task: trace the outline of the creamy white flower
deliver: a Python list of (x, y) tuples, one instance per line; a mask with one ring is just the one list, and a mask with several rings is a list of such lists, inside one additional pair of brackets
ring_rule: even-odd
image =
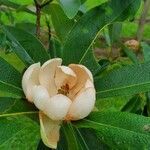
[(34, 103), (36, 107), (40, 110), (39, 117), (40, 115), (41, 134), (43, 141), (48, 147), (55, 148), (57, 147), (57, 143), (59, 139), (59, 134), (60, 122), (63, 120), (77, 120), (82, 119), (89, 115), (89, 113), (93, 110), (95, 103), (95, 89), (93, 83), (93, 77), (91, 73), (85, 66), (77, 64), (71, 64), (68, 66), (61, 66), (62, 59), (58, 58), (54, 58), (44, 63), (41, 67), (39, 63), (31, 65), (25, 72), (23, 76), (22, 83), (23, 90), (25, 94), (28, 101)]

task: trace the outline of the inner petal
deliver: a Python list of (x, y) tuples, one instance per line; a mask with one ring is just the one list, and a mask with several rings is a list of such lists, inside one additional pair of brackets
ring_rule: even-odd
[(59, 94), (67, 95), (69, 94), (69, 90), (74, 87), (77, 81), (77, 79), (76, 75), (72, 69), (68, 67), (64, 66), (58, 66), (56, 70), (55, 79), (55, 83)]
[(55, 84), (55, 80), (54, 79), (57, 66), (60, 66), (62, 62), (63, 61), (59, 58), (56, 58), (52, 59), (48, 61), (43, 64), (40, 70), (39, 78), (40, 84), (46, 88), (47, 88), (48, 91), (50, 96), (56, 95), (57, 93), (57, 89)]
[(69, 66), (75, 73), (77, 77), (76, 85), (72, 87), (74, 88), (70, 89), (69, 94), (69, 98), (73, 99), (78, 92), (83, 88), (84, 88), (86, 83), (88, 79), (90, 79), (89, 75), (85, 69), (80, 65), (74, 64), (70, 64)]

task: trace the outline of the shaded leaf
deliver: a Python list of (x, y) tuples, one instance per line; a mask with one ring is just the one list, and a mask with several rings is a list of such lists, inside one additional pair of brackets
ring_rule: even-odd
[(23, 8), (19, 10), (21, 10), (31, 14), (35, 14), (36, 13), (32, 11), (25, 7), (25, 6), (17, 4), (17, 3), (12, 2), (9, 0), (0, 0), (0, 5), (2, 5), (16, 9), (21, 8)]
[(4, 137), (2, 138), (0, 138), (0, 149), (6, 150), (9, 149), (13, 149), (20, 150), (18, 149), (26, 150), (27, 148), (35, 150), (40, 139), (40, 136), (39, 125), (28, 117), (22, 115), (22, 116), (4, 117), (0, 118), (0, 137)]
[(109, 24), (113, 22), (114, 21), (122, 21), (128, 18), (131, 14), (129, 14), (129, 10), (134, 8), (135, 6), (137, 9), (137, 5), (140, 6), (140, 0), (136, 1), (136, 3), (135, 4), (135, 0), (128, 0), (124, 2), (120, 0), (117, 1), (113, 0), (93, 9), (88, 12), (82, 16), (76, 24), (72, 29), (70, 33), (68, 34), (66, 42), (63, 49), (63, 59), (65, 60), (64, 64), (77, 63), (79, 63), (86, 55), (86, 53), (96, 37), (98, 33), (104, 26)]
[(150, 46), (147, 44), (143, 42), (141, 44), (144, 57), (144, 62), (146, 62), (150, 61)]
[(64, 125), (62, 127), (67, 141), (68, 147), (68, 149), (75, 150), (79, 150), (80, 149), (78, 144), (76, 134), (71, 124), (72, 123), (67, 122), (69, 123), (62, 124)]
[(80, 0), (58, 0), (68, 18), (72, 19), (77, 13), (81, 4)]
[(63, 43), (66, 39), (66, 37), (72, 28), (74, 24), (74, 20), (67, 18), (67, 17), (64, 13), (61, 7), (57, 4), (49, 4), (51, 5), (47, 5), (43, 10), (45, 13), (46, 11), (46, 13), (51, 15), (52, 22), (57, 35)]
[(145, 64), (133, 65), (128, 65), (130, 66), (119, 68), (121, 69), (114, 70), (106, 75), (102, 77), (96, 77), (95, 80), (95, 85), (97, 93), (97, 97), (103, 98), (106, 97), (122, 96), (129, 95), (133, 95), (141, 92), (145, 92), (150, 90), (150, 71), (149, 66), (150, 68), (150, 63), (143, 63)]
[(33, 63), (38, 62), (44, 63), (45, 61), (49, 59), (49, 57), (44, 47), (40, 41), (35, 37), (31, 34), (23, 30), (12, 27), (6, 26), (2, 28), (5, 33), (12, 43), (14, 48), (13, 50), (20, 59), (28, 66), (28, 65)]
[(145, 117), (136, 115), (135, 114), (116, 112), (96, 112), (94, 113), (93, 113), (87, 118), (75, 123), (75, 127), (76, 126), (80, 128), (90, 128), (95, 129), (97, 134), (98, 138), (105, 142), (110, 146), (113, 148), (118, 149), (122, 148), (127, 149), (138, 149), (139, 147), (143, 149), (145, 148), (146, 150), (150, 145), (150, 134), (147, 130), (147, 126), (149, 126), (150, 124), (150, 118)]

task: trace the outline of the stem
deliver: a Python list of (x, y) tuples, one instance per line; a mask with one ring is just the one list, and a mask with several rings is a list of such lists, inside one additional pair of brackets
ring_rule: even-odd
[(49, 46), (49, 51), (51, 48), (51, 43), (50, 45), (51, 35), (51, 30), (50, 23), (46, 15), (45, 20), (46, 18), (46, 23), (48, 30), (48, 34)]
[(54, 0), (50, 0), (45, 3), (40, 5), (36, 0), (34, 0), (35, 5), (36, 9), (36, 35), (39, 39), (40, 35), (40, 25), (41, 13), (41, 9), (47, 5)]
[(145, 2), (144, 0), (144, 5), (142, 13), (140, 18), (139, 23), (137, 34), (137, 38), (139, 42), (140, 40), (141, 42), (143, 33), (144, 29), (144, 26), (146, 21), (146, 17), (147, 17), (150, 6), (150, 0), (146, 0)]
[(36, 35), (39, 39), (40, 35), (40, 26), (41, 12), (41, 7), (36, 0), (34, 0), (36, 9)]

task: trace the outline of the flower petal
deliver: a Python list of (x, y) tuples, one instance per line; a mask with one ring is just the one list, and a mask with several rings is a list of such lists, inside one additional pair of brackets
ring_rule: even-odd
[(64, 66), (58, 66), (56, 70), (55, 81), (57, 88), (58, 89), (62, 88), (60, 87), (67, 84), (69, 85), (69, 89), (70, 89), (75, 85), (76, 81), (77, 80), (76, 75), (71, 68)]
[(78, 65), (85, 70), (89, 77), (92, 82), (93, 82), (93, 76), (91, 72), (88, 68), (83, 65)]
[(40, 63), (36, 63), (36, 64), (31, 65), (25, 72), (22, 79), (22, 87), (27, 99), (29, 100), (27, 101), (33, 102), (32, 95), (32, 91), (31, 93), (33, 86), (38, 85), (39, 85), (39, 77), (38, 79), (39, 75), (40, 67)]
[(49, 118), (41, 112), (39, 114), (40, 123), (40, 127), (41, 137), (44, 144), (50, 148), (55, 149), (57, 148), (57, 144), (59, 140), (59, 135), (60, 125), (61, 121), (54, 121)]
[(47, 102), (50, 98), (49, 94), (46, 88), (40, 85), (41, 86), (34, 86), (32, 91), (33, 93), (33, 101), (36, 107), (40, 110), (44, 111), (47, 104)]
[(72, 64), (69, 65), (69, 66), (75, 73), (77, 77), (77, 81), (75, 86), (70, 90), (69, 95), (69, 96), (72, 100), (78, 92), (83, 88), (84, 88), (86, 83), (88, 79), (90, 79), (89, 75), (85, 69), (85, 68), (80, 65)]
[(94, 85), (92, 81), (88, 79), (85, 84), (85, 88), (91, 88), (89, 87), (94, 88)]
[(62, 61), (63, 60), (59, 58), (56, 58), (52, 59), (44, 63), (41, 68), (39, 78), (40, 84), (45, 87), (46, 87), (51, 97), (52, 96), (54, 95), (57, 94), (57, 91), (54, 79), (55, 74), (56, 70), (56, 67), (61, 65)]
[(47, 101), (46, 109), (44, 111), (45, 114), (53, 120), (63, 120), (67, 114), (68, 111), (72, 102), (69, 98), (61, 94), (58, 94), (56, 95), (52, 97), (51, 97), (49, 101)]
[(95, 89), (93, 88), (88, 88), (86, 89), (82, 92), (79, 93), (74, 100), (71, 105), (69, 111), (67, 115), (66, 120), (77, 120), (82, 119), (89, 115), (89, 113), (93, 110), (95, 103)]

